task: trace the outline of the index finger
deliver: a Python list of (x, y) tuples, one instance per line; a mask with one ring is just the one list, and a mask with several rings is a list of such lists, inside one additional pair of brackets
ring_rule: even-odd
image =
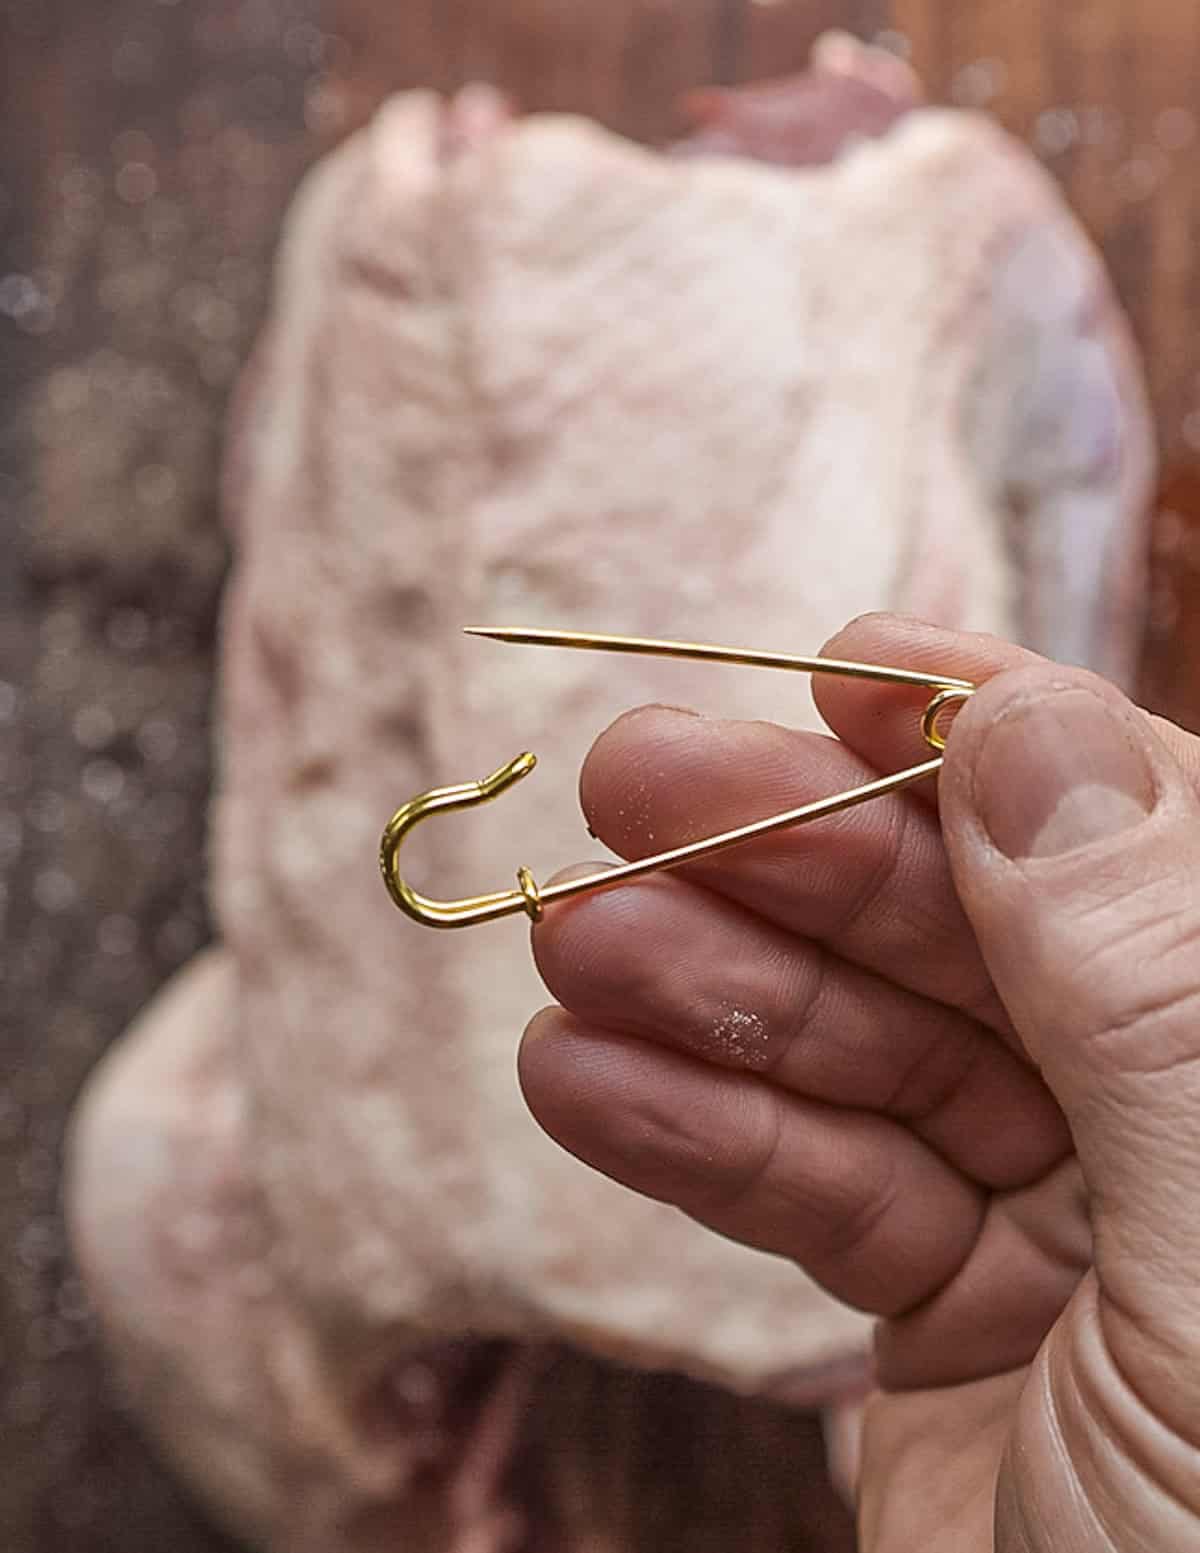
[[(853, 621), (822, 647), (821, 656), (947, 675), (980, 686), (999, 673), (1045, 661), (1039, 655), (990, 635), (944, 629), (911, 617), (887, 614), (869, 614)], [(882, 774), (929, 760), (931, 751), (921, 732), (921, 716), (930, 699), (929, 691), (869, 681), (850, 680), (831, 675), (814, 675), (813, 696), (822, 717), (843, 742)], [(936, 805), (937, 784), (923, 783), (912, 789), (913, 794)], [(945, 729), (952, 712), (939, 725)]]

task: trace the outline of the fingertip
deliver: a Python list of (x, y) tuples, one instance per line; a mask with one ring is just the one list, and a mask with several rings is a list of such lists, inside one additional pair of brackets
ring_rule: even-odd
[[(630, 1004), (637, 1001), (646, 976), (657, 974), (653, 945), (661, 942), (666, 925), (661, 917), (664, 881), (650, 878), (615, 888), (590, 890), (565, 901), (549, 903), (541, 922), (531, 930), (531, 944), (536, 968), (548, 992), (576, 1017), (620, 1024)], [(602, 877), (618, 865), (605, 863), (569, 870), (568, 876)]]
[(546, 1115), (580, 1115), (599, 1097), (620, 1093), (636, 1078), (632, 1073), (641, 1049), (640, 1043), (583, 1023), (567, 1010), (555, 1005), (542, 1010), (528, 1023), (518, 1050), (518, 1077), (526, 1099), (544, 1126)]
[(702, 771), (729, 746), (721, 735), (722, 726), (685, 710), (657, 704), (638, 708), (619, 717), (595, 742), (581, 769), (579, 789), (580, 803), (589, 831), (625, 859), (646, 855), (662, 843), (655, 840), (676, 829), (680, 809), (691, 802)]
[[(569, 865), (553, 873), (545, 882), (543, 889), (547, 889), (579, 879), (601, 874), (617, 865), (607, 858), (590, 862), (581, 862)], [(542, 926), (553, 919), (547, 915), (538, 926)], [(561, 913), (556, 909), (554, 915), (557, 916)]]
[(555, 1070), (560, 1066), (559, 1057), (564, 1045), (571, 1037), (571, 1020), (565, 1010), (557, 1006), (548, 1006), (534, 1015), (525, 1028), (517, 1051), (517, 1077), (522, 1093), (533, 1114), (540, 1120), (539, 1110), (544, 1099), (553, 1089)]
[(610, 795), (622, 790), (638, 779), (638, 773), (657, 753), (688, 738), (703, 715), (691, 709), (662, 703), (652, 703), (625, 711), (597, 737), (587, 755), (580, 772), (579, 791), (580, 803), (590, 834), (597, 835), (597, 815), (603, 810)]
[(540, 1127), (559, 1146), (605, 1174), (630, 1182), (629, 1157), (638, 1154), (638, 1109), (656, 1096), (660, 1107), (670, 1108), (671, 1085), (662, 1076), (669, 1059), (628, 1038), (587, 1026), (566, 1011), (555, 1007), (538, 1013), (527, 1028), (518, 1053), (518, 1080), (527, 1106)]
[[(918, 672), (933, 677), (942, 674), (980, 687), (1007, 671), (1046, 663), (1035, 654), (987, 634), (963, 632), (939, 626), (912, 615), (872, 614), (859, 617), (834, 636), (821, 651), (824, 656)], [(922, 734), (921, 716), (933, 692), (885, 683), (867, 682), (831, 675), (817, 675), (814, 682), (814, 698), (821, 715), (834, 733), (881, 771), (894, 770), (928, 757), (929, 748)], [(943, 732), (959, 719), (949, 708), (938, 724)]]
[(587, 757), (613, 743), (624, 743), (633, 735), (640, 741), (656, 733), (668, 734), (674, 729), (677, 733), (680, 722), (687, 725), (704, 720), (702, 713), (685, 706), (656, 701), (625, 710), (597, 736)]
[(538, 1012), (530, 1019), (523, 1033), (519, 1050), (523, 1054), (533, 1043), (553, 1038), (567, 1018), (566, 1011), (555, 1005), (549, 1005)]
[(890, 640), (905, 641), (916, 635), (930, 634), (937, 635), (941, 629), (934, 623), (914, 614), (893, 611), (873, 610), (854, 616), (819, 648), (820, 656), (835, 657), (846, 657), (861, 644), (870, 644), (874, 647), (884, 647)]

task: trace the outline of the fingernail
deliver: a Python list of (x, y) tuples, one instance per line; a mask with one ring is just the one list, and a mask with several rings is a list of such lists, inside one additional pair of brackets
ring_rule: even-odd
[(987, 735), (975, 765), (974, 790), (978, 813), (998, 850), (1014, 860), (1062, 855), (1122, 832), (1143, 820), (1155, 805), (1156, 791), (1150, 766), (1128, 722), (1097, 693), (1074, 686), (1020, 702), (1002, 714)]

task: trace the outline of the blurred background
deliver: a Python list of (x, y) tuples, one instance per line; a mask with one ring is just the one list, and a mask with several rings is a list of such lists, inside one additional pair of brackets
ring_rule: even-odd
[[(218, 520), (218, 480), (226, 402), (262, 315), (281, 214), (302, 170), (400, 87), (493, 80), (528, 108), (571, 108), (648, 142), (679, 130), (678, 96), (696, 84), (761, 79), (801, 67), (820, 32), (837, 25), (911, 58), (934, 99), (993, 112), (1056, 174), (1102, 247), (1145, 354), (1164, 458), (1141, 698), (1191, 727), (1200, 727), (1200, 142), (1200, 7), (1173, 0), (818, 0), (105, 0), (0, 0), (0, 915), (0, 1545), (11, 1553), (212, 1552), (222, 1548), (160, 1472), (107, 1386), (83, 1291), (69, 1264), (58, 1209), (58, 1163), (65, 1119), (84, 1075), (150, 994), (205, 941), (204, 818), (210, 766), (209, 711), (216, 611), (228, 551)], [(555, 1495), (596, 1526), (596, 1548), (848, 1549), (849, 1523), (822, 1484), (816, 1427), (676, 1379), (630, 1376), (564, 1353), (544, 1375), (513, 1491), (529, 1505)]]

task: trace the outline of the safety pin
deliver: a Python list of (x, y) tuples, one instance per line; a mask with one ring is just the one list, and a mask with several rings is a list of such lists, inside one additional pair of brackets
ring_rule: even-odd
[(776, 815), (642, 859), (545, 887), (538, 886), (527, 867), (518, 868), (516, 889), (448, 901), (433, 900), (412, 888), (399, 873), (398, 854), (404, 838), (420, 822), (433, 814), (471, 808), (496, 798), (535, 769), (536, 757), (527, 751), (482, 780), (439, 788), (413, 798), (395, 813), (382, 835), (380, 862), (384, 882), (395, 905), (420, 924), (441, 928), (474, 925), (523, 912), (535, 923), (541, 921), (546, 905), (587, 893), (615, 888), (636, 879), (732, 848), (748, 840), (828, 816), (904, 788), (938, 773), (946, 743), (938, 721), (948, 706), (965, 702), (977, 688), (965, 679), (876, 665), (655, 639), (534, 629), (467, 627), (466, 633), (511, 642), (778, 668), (919, 687), (933, 692), (921, 718), (922, 735), (937, 757), (907, 769)]

